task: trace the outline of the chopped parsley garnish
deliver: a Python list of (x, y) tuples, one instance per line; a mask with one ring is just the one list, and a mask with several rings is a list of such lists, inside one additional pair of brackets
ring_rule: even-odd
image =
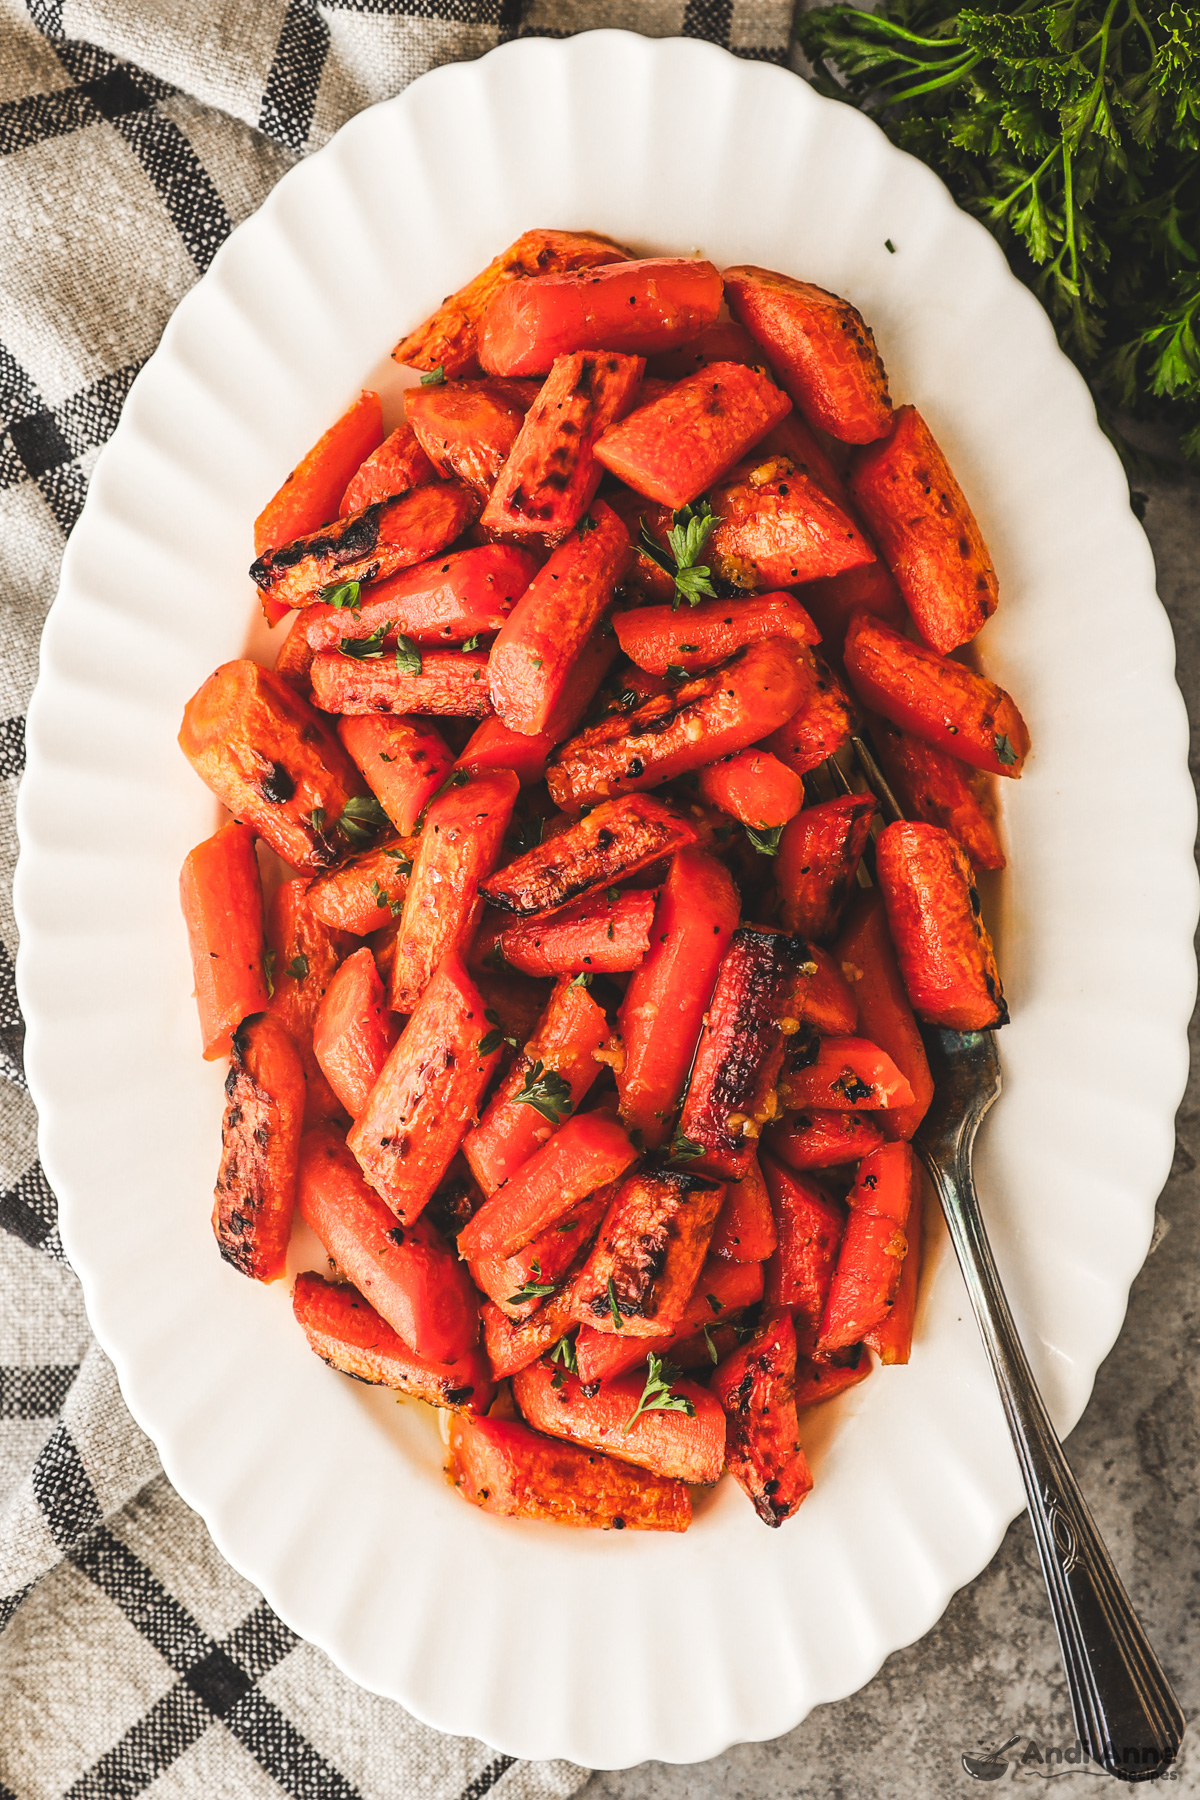
[(718, 520), (707, 501), (699, 500), (672, 513), (672, 526), (667, 535), (670, 550), (666, 552), (641, 519), (640, 548), (676, 583), (672, 604), (675, 609), (684, 600), (694, 607), (703, 597), (715, 597), (710, 567), (697, 564), (697, 560)]
[(891, 254), (896, 254), (896, 247), (890, 238), (884, 239), (884, 248)]
[(670, 1160), (675, 1161), (683, 1161), (695, 1159), (705, 1154), (704, 1146), (687, 1137), (677, 1130), (671, 1145)]
[(385, 849), (384, 854), (397, 863), (397, 873), (404, 876), (411, 874), (413, 864), (411, 858), (407, 857), (402, 850), (392, 849)]
[(478, 649), (482, 641), (481, 634), (476, 633), (463, 642), (460, 647), (461, 651), (465, 653), (474, 651)]
[(557, 1341), (550, 1353), (551, 1360), (561, 1364), (569, 1373), (577, 1373), (577, 1359), (574, 1339), (569, 1336), (565, 1336)]
[(424, 386), (443, 385), (446, 379), (444, 364), (438, 364), (434, 369), (420, 376), (420, 385)]
[(681, 653), (698, 653), (700, 647), (696, 644), (688, 643), (681, 643), (677, 645), (677, 650)]
[(306, 955), (300, 952), (286, 965), (286, 972), (297, 981), (305, 979), (309, 972), (309, 963)]
[(323, 586), (317, 590), (317, 599), (337, 609), (349, 609), (356, 617), (360, 609), (360, 583), (355, 580)]
[(319, 806), (312, 809), (307, 816), (308, 823), (314, 831), (319, 832), (323, 830), (326, 818), (325, 808)]
[(996, 734), (994, 738), (994, 748), (997, 759), (1006, 766), (1010, 766), (1016, 762), (1016, 755), (1009, 738), (1006, 734)]
[(667, 664), (665, 674), (667, 678), (676, 682), (681, 682), (689, 679), (689, 671), (681, 665), (675, 664)]
[(755, 850), (760, 854), (773, 857), (777, 855), (782, 834), (784, 829), (783, 825), (766, 828), (755, 828), (748, 825), (744, 827), (747, 836)]
[(592, 980), (592, 973), (585, 971), (575, 975), (568, 985), (571, 987), (579, 987), (586, 988), (590, 987)]
[(493, 1028), (478, 1041), (477, 1048), (479, 1055), (487, 1056), (499, 1050), (504, 1041), (503, 1032), (498, 1028)]
[(579, 522), (577, 529), (578, 535), (581, 537), (590, 532), (597, 529), (597, 522), (590, 513), (585, 513)]
[(610, 905), (614, 904), (619, 900), (621, 890), (615, 886), (611, 886), (606, 889), (606, 900)]
[(373, 795), (352, 797), (346, 804), (339, 822), (339, 828), (352, 844), (368, 845), (380, 830), (387, 828), (390, 823), (377, 798)]
[(377, 879), (373, 879), (370, 884), (370, 891), (378, 906), (387, 908), (393, 917), (398, 916), (403, 907), (403, 898), (393, 900)]
[(422, 661), (421, 654), (416, 644), (409, 638), (403, 635), (398, 635), (395, 656), (395, 667), (400, 673), (411, 676), (420, 676), (422, 669)]
[(713, 1293), (707, 1292), (705, 1297), (714, 1315), (719, 1315), (724, 1309), (723, 1303)]
[(340, 638), (339, 648), (344, 655), (361, 661), (382, 658), (384, 641), (394, 622), (389, 620), (382, 624), (368, 636), (359, 638)]
[(609, 1310), (616, 1330), (621, 1333), (624, 1328), (624, 1322), (620, 1310), (614, 1279), (610, 1276), (607, 1283), (607, 1297)]
[(514, 1096), (515, 1103), (529, 1105), (551, 1124), (556, 1126), (574, 1111), (569, 1080), (556, 1071), (547, 1069), (541, 1060), (536, 1060), (525, 1073), (522, 1087)]
[[(557, 1284), (544, 1282), (539, 1279), (529, 1279), (516, 1292), (508, 1297), (508, 1305), (518, 1305), (533, 1299), (543, 1299), (555, 1292)], [(533, 1277), (541, 1277), (541, 1268), (538, 1259), (533, 1259), (531, 1267)]]
[(530, 659), (532, 666), (539, 671), (543, 668), (543, 659), (538, 656), (532, 656)]
[(711, 1336), (709, 1327), (706, 1324), (702, 1329), (702, 1333), (711, 1362), (715, 1365), (719, 1362), (719, 1356), (716, 1348)]
[(648, 1374), (642, 1394), (635, 1409), (623, 1429), (624, 1435), (628, 1433), (642, 1413), (652, 1411), (677, 1411), (694, 1418), (695, 1408), (689, 1397), (672, 1393), (672, 1383), (680, 1379), (680, 1371), (667, 1360), (650, 1352), (647, 1357)]

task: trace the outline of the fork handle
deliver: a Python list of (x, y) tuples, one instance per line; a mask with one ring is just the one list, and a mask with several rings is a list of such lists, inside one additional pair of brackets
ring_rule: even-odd
[(1160, 1775), (1178, 1751), (1185, 1724), (1179, 1704), (1135, 1612), (1065, 1456), (1029, 1366), (1004, 1293), (983, 1222), (971, 1170), (971, 1132), (941, 1168), (921, 1149), (938, 1194), (1007, 1418), (1018, 1459), (1069, 1688), (1076, 1731), (1085, 1752), (1111, 1774), (1129, 1782)]

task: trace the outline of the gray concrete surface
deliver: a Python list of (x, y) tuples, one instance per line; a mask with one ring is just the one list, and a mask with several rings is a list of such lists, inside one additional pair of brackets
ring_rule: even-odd
[[(1067, 1698), (1028, 1521), (1015, 1522), (989, 1569), (953, 1599), (941, 1621), (922, 1642), (891, 1657), (870, 1686), (840, 1704), (820, 1708), (792, 1733), (771, 1743), (738, 1747), (705, 1764), (683, 1767), (649, 1764), (628, 1771), (596, 1774), (581, 1792), (581, 1800), (906, 1800), (1061, 1786), (1103, 1791), (1107, 1778), (1067, 1763), (1028, 1760), (1030, 1739), (1040, 1753), (1075, 1742)], [(1176, 1159), (1160, 1204), (1155, 1247), (1134, 1286), (1124, 1330), (1098, 1376), (1092, 1401), (1069, 1443), (1070, 1454), (1112, 1553), (1193, 1724), (1168, 1795), (1200, 1795), (1200, 1260), (1200, 1071), (1194, 1058), (1192, 1079), (1178, 1117)], [(1200, 481), (1182, 478), (1139, 482), (1150, 495), (1145, 520), (1158, 563), (1159, 589), (1175, 626), (1181, 683), (1192, 719), (1192, 768), (1200, 764)], [(966, 1775), (961, 1752), (1001, 1744), (1017, 1731), (1022, 1737), (1009, 1754), (1009, 1773), (989, 1789)]]

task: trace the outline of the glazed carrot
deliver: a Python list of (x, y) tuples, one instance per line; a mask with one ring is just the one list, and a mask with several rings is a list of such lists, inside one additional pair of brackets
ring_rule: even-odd
[(700, 791), (704, 798), (749, 827), (758, 830), (782, 829), (801, 809), (804, 798), (803, 784), (799, 776), (767, 751), (747, 750), (720, 758), (700, 770)]
[(523, 419), (538, 394), (538, 383), (494, 380), (441, 383), (407, 391), (405, 414), (433, 469), (444, 477), (458, 477), (486, 500), (517, 439)]
[(804, 775), (818, 766), (847, 742), (857, 723), (857, 715), (853, 704), (840, 682), (822, 658), (807, 650), (800, 655), (804, 687), (797, 708), (791, 717), (765, 739), (763, 747), (777, 757), (798, 775)]
[(314, 879), (307, 890), (307, 903), (314, 917), (332, 929), (363, 937), (392, 923), (401, 913), (411, 865), (409, 850), (393, 837), (387, 843), (358, 854), (334, 870)]
[(830, 1037), (821, 1039), (815, 1053), (798, 1037), (779, 1085), (780, 1098), (787, 1107), (800, 1110), (812, 1108), (823, 1110), (878, 1110), (915, 1104), (912, 1087), (893, 1061), (880, 1047), (860, 1037)]
[(348, 802), (364, 794), (363, 782), (327, 721), (279, 675), (245, 659), (222, 664), (186, 704), (178, 741), (190, 763), (222, 803), (296, 869), (317, 871), (338, 862), (349, 847), (349, 839), (337, 829)]
[(775, 1087), (786, 1043), (779, 1023), (786, 1001), (809, 958), (806, 944), (782, 932), (759, 926), (739, 926), (722, 961), (697, 1050), (676, 1140), (694, 1170), (725, 1178), (740, 1179), (747, 1171), (761, 1127), (776, 1114)]
[(310, 673), (315, 704), (326, 712), (354, 715), (418, 713), (480, 718), (492, 711), (487, 685), (487, 653), (437, 649), (411, 653), (400, 666), (393, 659), (359, 660), (332, 650), (316, 653)]
[(908, 1143), (896, 1142), (882, 1146), (864, 1158), (848, 1200), (850, 1211), (821, 1323), (817, 1349), (822, 1353), (842, 1349), (858, 1342), (885, 1319), (895, 1299), (907, 1248), (905, 1232), (916, 1182), (915, 1158)]
[(629, 408), (640, 383), (644, 365), (641, 358), (608, 351), (585, 350), (556, 359), (538, 396), (530, 408), (481, 514), (481, 526), (496, 531), (561, 535), (581, 524), (604, 473), (593, 452), (600, 435)]
[(533, 976), (550, 976), (624, 972), (636, 969), (648, 954), (657, 894), (651, 889), (611, 890), (576, 902), (540, 921), (536, 918), (509, 925), (500, 935), (499, 944), (506, 963)]
[(908, 624), (908, 612), (894, 579), (884, 563), (876, 560), (835, 576), (804, 583), (803, 603), (811, 615), (824, 641), (832, 652), (839, 653), (850, 619), (857, 610), (864, 610), (875, 615), (898, 631), (903, 631)]
[(481, 884), (481, 891), (490, 904), (522, 919), (553, 910), (617, 882), (624, 881), (695, 840), (695, 830), (668, 807), (638, 794), (600, 805), (511, 862)]
[(734, 1265), (760, 1264), (773, 1254), (777, 1245), (777, 1233), (765, 1181), (756, 1157), (752, 1156), (744, 1176), (728, 1184), (726, 1195), (709, 1247), (709, 1256)]
[(894, 952), (881, 892), (877, 889), (860, 897), (853, 907), (835, 946), (835, 959), (853, 985), (861, 1033), (886, 1051), (907, 1079), (915, 1095), (913, 1106), (890, 1108), (878, 1115), (875, 1122), (885, 1137), (911, 1139), (928, 1110), (934, 1085), (921, 1035), (907, 997)]
[(362, 1113), (346, 1139), (368, 1180), (404, 1225), (416, 1219), (442, 1179), (474, 1115), (496, 1065), (499, 1046), (491, 1047), (496, 1034), (484, 1017), (484, 1002), (456, 955), (450, 955), (435, 974), (392, 1051)]
[(339, 1131), (323, 1126), (307, 1134), (301, 1143), (298, 1191), (300, 1213), (339, 1268), (410, 1349), (428, 1362), (455, 1363), (479, 1340), (479, 1322), (475, 1292), (468, 1275), (447, 1244), (426, 1220), (401, 1225), (366, 1181)]
[(685, 682), (672, 692), (647, 702), (629, 714), (595, 724), (560, 748), (547, 770), (547, 785), (554, 802), (565, 810), (624, 791), (653, 786), (762, 739), (792, 716), (803, 697), (806, 675), (800, 659), (812, 654), (791, 639), (774, 637), (741, 650), (722, 668)]
[(628, 534), (619, 517), (599, 501), (588, 515), (592, 525), (571, 534), (532, 580), (492, 645), (487, 668), (493, 707), (510, 730), (532, 735), (545, 731), (571, 679), (573, 666), (602, 618), (630, 557)]
[(541, 780), (552, 749), (575, 729), (590, 706), (619, 652), (616, 640), (600, 625), (573, 660), (563, 687), (542, 732), (533, 735), (512, 730), (498, 718), (486, 719), (478, 726), (458, 760), (460, 767), (476, 769), (511, 768), (525, 787)]
[(652, 927), (650, 953), (632, 976), (617, 1021), (624, 1049), (624, 1064), (616, 1072), (621, 1114), (630, 1129), (639, 1131), (648, 1149), (660, 1148), (671, 1135), (671, 1119), (684, 1087), (712, 989), (738, 919), (739, 897), (731, 878), (719, 862), (694, 846), (677, 851), (661, 891)]
[(350, 480), (338, 506), (338, 516), (347, 517), (378, 501), (401, 494), (437, 479), (438, 472), (422, 447), (410, 424), (402, 423), (366, 458)]
[(769, 1308), (787, 1307), (797, 1319), (802, 1347), (813, 1345), (830, 1286), (843, 1231), (844, 1213), (815, 1182), (779, 1165), (773, 1158), (764, 1156), (761, 1163), (772, 1202), (778, 1233), (778, 1247), (765, 1269), (764, 1301)]
[(337, 517), (339, 501), (359, 466), (383, 441), (382, 408), (378, 394), (364, 390), (335, 424), (328, 429), (296, 467), (254, 522), (254, 550), (259, 557), (312, 532)]
[(386, 1008), (384, 991), (371, 950), (364, 946), (346, 959), (333, 976), (318, 1009), (313, 1028), (313, 1049), (317, 1062), (341, 1105), (354, 1119), (360, 1115), (399, 1034), (399, 1024)]
[(761, 461), (771, 457), (784, 457), (805, 474), (862, 530), (861, 522), (856, 516), (849, 491), (825, 444), (819, 438), (800, 412), (793, 410), (774, 426), (759, 447), (757, 460)]
[(781, 903), (780, 918), (788, 929), (810, 939), (825, 941), (833, 936), (854, 884), (856, 874), (878, 806), (873, 797), (851, 794), (812, 806), (793, 818), (781, 837), (776, 862), (776, 876)]
[(612, 241), (597, 234), (537, 229), (524, 233), (467, 284), (445, 299), (435, 312), (397, 345), (392, 354), (396, 362), (431, 371), (441, 368), (449, 379), (477, 371), (476, 336), (478, 323), (492, 297), (505, 283), (550, 271), (578, 270), (625, 259), (628, 253)]
[(536, 1433), (517, 1421), (496, 1418), (464, 1420), (460, 1415), (450, 1423), (447, 1475), (465, 1499), (492, 1513), (583, 1528), (686, 1531), (691, 1519), (691, 1497), (685, 1484), (640, 1470), (636, 1475), (613, 1457)]
[(885, 1365), (907, 1363), (910, 1359), (921, 1268), (923, 1225), (919, 1175), (904, 1230), (907, 1244), (894, 1301), (885, 1318), (865, 1334), (863, 1341)]
[(790, 593), (744, 596), (730, 601), (704, 601), (686, 611), (664, 606), (646, 606), (613, 615), (612, 622), (622, 651), (641, 668), (660, 674), (679, 669), (694, 673), (726, 658), (742, 647), (773, 636), (791, 637), (799, 644), (816, 644), (820, 636), (804, 608)]
[(991, 939), (980, 915), (980, 903), (967, 856), (949, 834), (934, 826), (900, 821), (886, 828), (877, 843), (878, 876), (900, 972), (913, 1009), (926, 1022), (959, 1031), (989, 1029), (1009, 1021)]
[(264, 596), (287, 606), (306, 606), (324, 598), (323, 589), (352, 581), (364, 582), (387, 576), (437, 555), (479, 515), (479, 497), (462, 483), (443, 481), (416, 488), (400, 496), (379, 501), (257, 558), (249, 573)]
[(905, 815), (945, 829), (959, 842), (976, 868), (997, 869), (1005, 867), (1005, 857), (992, 819), (984, 808), (977, 789), (987, 779), (955, 757), (877, 717), (871, 721), (871, 739), (879, 761)]
[(207, 1061), (229, 1054), (231, 1035), (245, 1018), (265, 1008), (269, 995), (264, 963), (265, 937), (263, 898), (253, 832), (245, 825), (232, 821), (189, 853), (180, 874), (180, 897), (188, 935), (204, 1056)]
[(640, 596), (670, 606), (677, 598), (674, 578), (646, 553), (641, 541), (642, 524), (666, 552), (672, 521), (670, 510), (622, 486), (610, 486), (603, 499), (625, 524), (633, 546), (632, 557), (622, 585), (636, 598)]
[(575, 1203), (567, 1213), (511, 1256), (493, 1255), (471, 1260), (468, 1266), (476, 1286), (508, 1319), (519, 1322), (530, 1318), (548, 1294), (560, 1286), (573, 1266), (582, 1260), (599, 1227), (607, 1207), (610, 1189), (605, 1187)]
[(303, 617), (309, 643), (315, 651), (335, 649), (345, 641), (382, 635), (382, 643), (389, 645), (401, 634), (420, 644), (439, 645), (461, 644), (481, 636), (489, 638), (500, 630), (540, 564), (533, 552), (508, 544), (486, 544), (446, 554), (361, 589), (352, 605), (317, 604), (305, 609)]
[(289, 630), (280, 643), (273, 667), (275, 673), (293, 687), (307, 700), (310, 696), (310, 672), (313, 653), (305, 632), (305, 614), (295, 613)]
[(545, 375), (557, 358), (585, 351), (605, 351), (644, 355), (673, 349), (716, 320), (721, 300), (721, 279), (712, 263), (689, 259), (654, 258), (613, 264), (586, 273), (545, 275), (501, 289), (490, 302), (479, 330), (478, 355), (484, 370), (499, 375)]
[(712, 1377), (712, 1390), (725, 1408), (727, 1424), (726, 1458), (729, 1471), (750, 1498), (759, 1517), (769, 1526), (778, 1527), (793, 1515), (814, 1484), (799, 1440), (796, 1407), (796, 1333), (791, 1319), (785, 1311), (765, 1321), (757, 1333), (722, 1362)]
[(594, 448), (597, 460), (626, 485), (674, 509), (681, 508), (711, 487), (790, 410), (790, 401), (762, 371), (732, 361), (711, 363), (606, 429)]
[(885, 1137), (872, 1116), (830, 1110), (810, 1109), (791, 1115), (784, 1125), (771, 1128), (769, 1145), (771, 1152), (790, 1168), (799, 1172), (855, 1162), (883, 1143)]
[(857, 1029), (858, 1009), (856, 994), (835, 958), (822, 946), (809, 942), (808, 951), (816, 970), (806, 978), (797, 997), (797, 1014), (807, 1026), (824, 1036), (852, 1036)]
[(449, 1363), (419, 1357), (351, 1284), (329, 1282), (315, 1273), (298, 1274), (293, 1291), (293, 1312), (312, 1348), (328, 1365), (361, 1381), (392, 1387), (439, 1407), (486, 1413), (496, 1388), (484, 1353), (476, 1346)]
[(397, 832), (403, 837), (410, 837), (425, 806), (439, 790), (454, 766), (453, 755), (434, 726), (422, 718), (361, 715), (340, 718), (337, 725), (338, 735)]
[(222, 1127), (222, 1151), (211, 1223), (223, 1258), (242, 1273), (263, 1282), (283, 1276), (295, 1202), (297, 1170), (305, 1104), (304, 1071), (294, 1042), (282, 1024), (268, 1013), (248, 1020), (234, 1032), (231, 1045), (232, 1063), (225, 1085), (226, 1103)]
[(850, 475), (851, 492), (895, 578), (921, 637), (943, 655), (972, 639), (996, 608), (998, 594), (997, 575), (973, 512), (925, 421), (913, 406), (899, 407), (890, 437), (857, 454)]
[(715, 1261), (711, 1255), (701, 1269), (692, 1296), (672, 1330), (650, 1337), (597, 1330), (590, 1325), (581, 1326), (575, 1341), (576, 1369), (585, 1386), (600, 1380), (611, 1380), (644, 1363), (649, 1353), (673, 1356), (676, 1345), (710, 1327), (710, 1331), (761, 1299), (763, 1288), (762, 1268), (759, 1264)]
[(511, 1321), (493, 1303), (485, 1302), (481, 1309), (484, 1343), (494, 1376), (499, 1381), (534, 1362), (571, 1330), (574, 1323), (570, 1313), (571, 1294), (569, 1285), (542, 1303), (527, 1320)]
[(833, 575), (873, 560), (875, 553), (851, 518), (788, 458), (769, 457), (762, 461), (739, 464), (712, 492), (711, 505), (719, 520), (705, 547), (705, 558), (719, 575), (745, 589), (767, 591)]
[(489, 1255), (513, 1256), (540, 1233), (552, 1227), (580, 1201), (616, 1180), (636, 1159), (637, 1154), (620, 1125), (607, 1111), (597, 1111), (569, 1118), (529, 1160), (519, 1168), (470, 1220), (457, 1239), (459, 1254), (473, 1260)]
[(1009, 694), (961, 663), (944, 657), (901, 636), (867, 613), (858, 613), (852, 618), (845, 640), (845, 665), (854, 687), (863, 703), (898, 727), (973, 766), (998, 775), (1018, 778), (1030, 746), (1027, 727)]
[(648, 361), (648, 377), (674, 383), (716, 362), (730, 362), (754, 366), (763, 364), (762, 351), (745, 329), (735, 322), (726, 320), (706, 327), (679, 348), (652, 356)]
[(887, 433), (893, 421), (886, 374), (869, 327), (853, 304), (816, 286), (751, 264), (724, 271), (725, 297), (735, 318), (743, 324), (769, 357), (788, 393), (808, 421), (842, 441), (867, 444)]
[(626, 1177), (613, 1194), (596, 1242), (573, 1285), (574, 1316), (595, 1330), (653, 1338), (676, 1328), (695, 1288), (725, 1191), (722, 1185), (675, 1169), (646, 1169)]
[(314, 1055), (313, 1030), (318, 1010), (343, 955), (352, 947), (350, 939), (340, 931), (331, 929), (313, 913), (308, 896), (309, 882), (301, 878), (282, 883), (273, 894), (267, 913), (267, 936), (273, 967), (273, 992), (267, 1006), (290, 1032), (301, 1055), (308, 1091), (305, 1112), (306, 1126), (340, 1114), (341, 1109)]
[(851, 1387), (857, 1385), (871, 1373), (872, 1362), (859, 1345), (851, 1351), (843, 1354), (851, 1357), (849, 1361), (815, 1361), (805, 1356), (798, 1357), (796, 1377), (796, 1405), (798, 1410), (830, 1400)]
[[(602, 1068), (592, 1054), (607, 1042), (608, 1030), (603, 1009), (596, 1005), (585, 988), (564, 975), (558, 982), (534, 1033), (493, 1096), (478, 1126), (466, 1134), (462, 1150), (484, 1194), (492, 1194), (546, 1143), (565, 1118), (576, 1112)], [(525, 1091), (528, 1101), (518, 1097)]]
[(513, 1376), (513, 1395), (526, 1421), (538, 1430), (594, 1448), (663, 1476), (694, 1484), (714, 1482), (723, 1468), (725, 1448), (725, 1417), (716, 1398), (686, 1379), (671, 1382), (671, 1393), (690, 1402), (691, 1412), (654, 1410), (635, 1415), (646, 1383), (642, 1370), (604, 1383), (595, 1395), (585, 1394), (577, 1377), (568, 1375), (557, 1385), (562, 1372), (546, 1361), (523, 1368)]

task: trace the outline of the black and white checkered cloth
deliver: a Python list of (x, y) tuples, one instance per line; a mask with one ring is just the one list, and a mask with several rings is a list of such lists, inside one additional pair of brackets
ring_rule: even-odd
[(105, 1796), (255, 1800), (285, 1793), (299, 1800), (549, 1800), (575, 1792), (587, 1772), (567, 1763), (524, 1764), (474, 1741), (446, 1738), (356, 1686), (278, 1620), (255, 1590), (224, 1563), (199, 1520), (169, 1487), (151, 1446), (124, 1409), (111, 1366), (91, 1338), (76, 1279), (63, 1259), (53, 1197), (37, 1159), (36, 1118), (22, 1075), (23, 1028), (14, 987), (15, 796), (24, 761), (24, 722), (45, 614), (55, 592), (63, 543), (79, 515), (92, 466), (169, 315), (234, 225), (251, 213), (296, 157), (323, 143), (347, 117), (443, 62), (473, 57), (516, 35), (556, 35), (604, 25), (709, 38), (751, 58), (785, 60), (791, 0), (27, 0), (0, 0), (0, 944), (0, 1552), (0, 1800), (102, 1800)]

